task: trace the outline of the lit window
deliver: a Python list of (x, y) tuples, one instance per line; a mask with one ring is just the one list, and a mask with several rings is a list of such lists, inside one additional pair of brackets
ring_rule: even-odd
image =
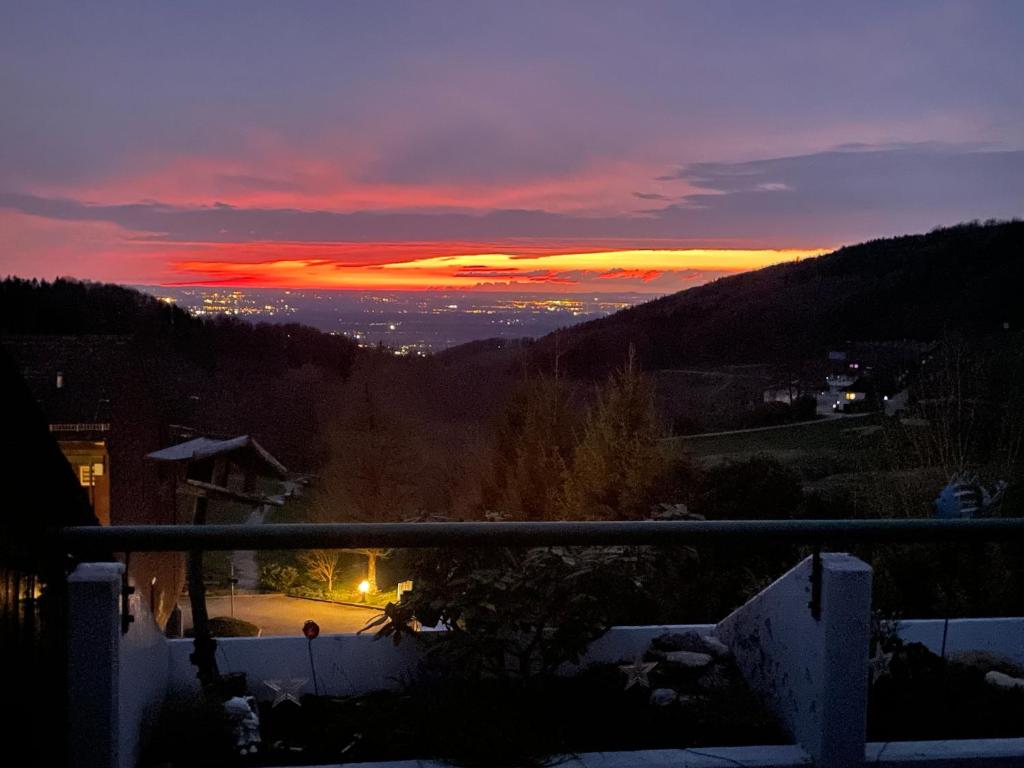
[(93, 486), (93, 480), (92, 467), (89, 465), (79, 465), (78, 467), (79, 481), (81, 486), (88, 487)]

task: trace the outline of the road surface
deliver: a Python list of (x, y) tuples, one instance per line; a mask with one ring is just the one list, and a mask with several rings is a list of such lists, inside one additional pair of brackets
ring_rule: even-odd
[[(261, 628), (263, 636), (274, 636), (301, 635), (302, 626), (306, 620), (312, 619), (318, 623), (322, 633), (354, 633), (363, 628), (367, 621), (378, 616), (380, 610), (342, 605), (275, 594), (241, 594), (234, 597), (234, 617), (250, 622)], [(229, 596), (207, 596), (208, 613), (210, 617), (232, 616)], [(192, 627), (191, 610), (186, 596), (182, 596), (183, 625), (187, 629)]]

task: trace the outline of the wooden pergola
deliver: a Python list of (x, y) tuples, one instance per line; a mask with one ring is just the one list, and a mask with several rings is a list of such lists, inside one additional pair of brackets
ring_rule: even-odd
[[(198, 437), (148, 454), (149, 459), (177, 464), (179, 469), (176, 485), (176, 493), (193, 497), (192, 525), (205, 525), (210, 498), (238, 502), (254, 506), (267, 505), (282, 506), (283, 497), (263, 495), (257, 492), (257, 481), (261, 476), (283, 480), (288, 476), (287, 469), (250, 435), (225, 439)], [(215, 656), (216, 642), (210, 632), (203, 572), (203, 549), (193, 549), (188, 552), (187, 563), (190, 602), (192, 611), (195, 649), (191, 659), (198, 671), (198, 676), (204, 687), (215, 685), (220, 679)]]

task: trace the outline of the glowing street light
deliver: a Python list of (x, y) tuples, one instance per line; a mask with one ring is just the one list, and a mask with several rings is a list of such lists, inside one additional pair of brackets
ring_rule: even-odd
[(358, 586), (358, 590), (361, 596), (361, 602), (366, 602), (366, 596), (370, 589), (370, 585), (367, 580), (363, 580)]

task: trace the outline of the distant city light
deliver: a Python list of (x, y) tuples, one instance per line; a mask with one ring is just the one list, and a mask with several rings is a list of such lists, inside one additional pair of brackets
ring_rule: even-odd
[(400, 356), (424, 357), (461, 343), (490, 338), (538, 337), (573, 322), (602, 317), (654, 297), (650, 294), (622, 293), (595, 295), (524, 294), (509, 292), (460, 294), (424, 292), (401, 292), (381, 294), (250, 288), (199, 287), (160, 288), (149, 291), (160, 301), (178, 306), (198, 317), (233, 316), (255, 321), (296, 322), (312, 325), (332, 334), (342, 334), (355, 340), (360, 347), (372, 348), (382, 344), (388, 353)]

